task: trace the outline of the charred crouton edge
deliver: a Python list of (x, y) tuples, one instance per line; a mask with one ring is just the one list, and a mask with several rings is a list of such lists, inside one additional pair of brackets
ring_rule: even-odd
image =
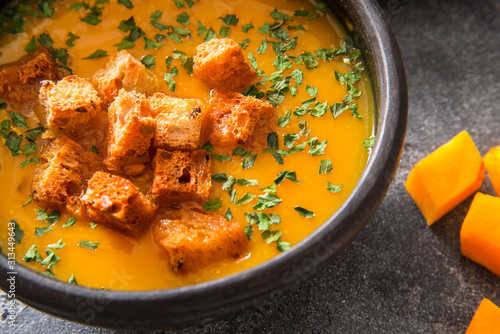
[(198, 204), (186, 202), (182, 204), (168, 207), (158, 214), (153, 224), (153, 230), (155, 242), (168, 253), (173, 271), (188, 272), (196, 271), (210, 264), (238, 258), (245, 252), (249, 241), (239, 223), (231, 222), (217, 214), (206, 211)]
[(110, 124), (107, 137), (107, 155), (104, 161), (105, 165), (111, 170), (116, 171), (130, 175), (138, 175), (144, 172), (146, 165), (150, 160), (148, 152), (155, 130), (155, 124), (153, 119), (150, 115), (150, 105), (144, 94), (138, 93), (134, 91), (129, 92), (123, 89), (121, 89), (118, 96), (108, 109), (108, 115)]
[(202, 104), (200, 100), (196, 99), (184, 99), (166, 95), (162, 93), (156, 93), (148, 99), (151, 106), (151, 111), (156, 123), (156, 131), (154, 137), (154, 147), (172, 150), (194, 150), (199, 149), (201, 145), (202, 123)]
[(64, 78), (56, 83), (49, 81), (42, 81), (41, 85), (39, 98), (47, 113), (47, 123), (49, 127), (62, 129), (64, 132), (73, 133), (86, 129), (101, 111), (101, 100), (97, 92), (88, 81), (75, 75)]
[(253, 68), (246, 61), (240, 45), (230, 38), (217, 39), (217, 38), (201, 44), (197, 48), (197, 53), (194, 58), (193, 74), (204, 82), (209, 87), (232, 92), (241, 91), (249, 86), (257, 77)]
[(85, 206), (92, 221), (112, 229), (117, 230), (131, 236), (139, 236), (149, 227), (149, 223), (153, 220), (156, 210), (152, 203), (146, 198), (132, 182), (124, 178), (104, 172), (98, 171), (92, 177), (89, 181), (87, 191), (82, 197), (82, 201)]
[(167, 151), (159, 148), (153, 161), (154, 171), (153, 183), (147, 194), (158, 204), (164, 204), (177, 203), (185, 201), (194, 201), (202, 203), (208, 199), (211, 185), (211, 165), (210, 156), (203, 150), (189, 152), (177, 151)]
[(96, 158), (96, 154), (85, 150), (78, 144), (66, 136), (63, 136), (47, 143), (43, 148), (40, 155), (41, 161), (37, 167), (33, 178), (32, 191), (32, 198), (43, 208), (48, 208), (60, 210), (66, 210), (71, 214), (77, 217), (83, 217), (85, 212), (79, 197), (85, 192), (88, 180), (91, 178), (95, 171), (102, 169), (102, 166)]
[(119, 91), (123, 88), (128, 91), (134, 90), (147, 95), (151, 95), (159, 90), (159, 84), (158, 79), (153, 73), (149, 72), (143, 64), (125, 51), (118, 53), (116, 57), (108, 62), (105, 68), (98, 71), (91, 77), (91, 81), (96, 88), (102, 95), (106, 106), (112, 103), (118, 95)]
[(273, 132), (277, 123), (277, 114), (275, 108), (268, 102), (249, 96), (244, 96), (239, 93), (224, 93), (219, 91), (213, 90), (210, 102), (210, 111), (206, 113), (206, 124), (208, 140), (215, 146), (226, 148), (233, 148), (239, 146), (248, 149), (258, 149), (266, 146), (268, 133)]

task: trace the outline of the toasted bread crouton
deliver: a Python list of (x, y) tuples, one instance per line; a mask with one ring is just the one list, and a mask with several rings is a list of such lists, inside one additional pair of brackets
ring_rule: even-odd
[[(36, 51), (29, 54), (16, 62), (0, 66), (0, 96), (10, 104), (18, 105), (20, 109), (27, 117), (33, 109), (33, 105), (39, 104), (38, 99), (40, 84), (41, 80), (59, 80), (70, 73), (66, 70), (58, 67), (47, 48), (41, 48)], [(45, 114), (42, 112), (43, 108), (38, 107), (35, 112), (40, 122), (45, 122)]]
[(42, 207), (60, 210), (66, 210), (74, 216), (81, 217), (85, 212), (79, 197), (85, 192), (88, 181), (95, 171), (102, 169), (101, 165), (96, 158), (96, 154), (85, 150), (75, 142), (67, 137), (64, 136), (51, 141), (43, 147), (40, 155), (41, 161), (37, 167), (33, 178), (32, 191), (32, 198)]
[(180, 151), (167, 151), (159, 148), (153, 162), (154, 170), (153, 183), (148, 192), (152, 199), (158, 204), (169, 203), (177, 203), (185, 201), (196, 201), (201, 203), (205, 202), (208, 198), (211, 185), (211, 164), (210, 157), (204, 150), (200, 150), (188, 152)]
[(123, 88), (128, 91), (134, 90), (149, 96), (159, 90), (159, 83), (157, 77), (151, 72), (139, 61), (125, 51), (118, 53), (116, 57), (108, 62), (105, 69), (98, 70), (92, 77), (91, 81), (97, 89), (103, 96), (105, 104), (108, 105), (118, 96), (119, 91)]
[(230, 38), (217, 39), (217, 38), (201, 44), (197, 48), (197, 53), (194, 59), (193, 74), (204, 82), (208, 87), (226, 91), (239, 92), (246, 88), (257, 78), (254, 69), (246, 61), (240, 45)]
[(179, 205), (167, 207), (160, 212), (153, 224), (153, 231), (155, 242), (169, 254), (170, 262), (173, 271), (187, 272), (194, 272), (211, 264), (228, 260), (233, 260), (241, 256), (246, 250), (248, 243), (248, 239), (239, 223), (229, 221), (217, 214), (204, 210), (199, 204), (187, 202)]
[(92, 121), (96, 119), (101, 110), (101, 100), (97, 92), (88, 81), (75, 75), (64, 78), (56, 83), (52, 81), (42, 81), (39, 96), (41, 104), (45, 107), (47, 114), (47, 123), (49, 127), (62, 129), (65, 132), (72, 133), (76, 133), (89, 127)]
[(228, 148), (233, 148), (239, 146), (248, 149), (258, 149), (266, 146), (267, 135), (274, 130), (277, 123), (277, 115), (275, 109), (269, 102), (263, 101), (253, 97), (248, 97), (238, 93), (231, 93), (227, 94), (214, 90), (210, 101), (211, 109), (206, 115), (207, 133), (208, 139), (213, 146)]
[(85, 206), (92, 221), (131, 236), (139, 236), (148, 228), (149, 224), (153, 219), (157, 209), (146, 198), (132, 182), (124, 178), (104, 172), (98, 171), (92, 177), (89, 181), (86, 193), (82, 197), (82, 201)]
[(128, 92), (122, 88), (118, 96), (110, 106), (108, 111), (108, 115), (110, 124), (107, 139), (108, 144), (107, 151), (107, 155), (104, 162), (109, 169), (131, 175), (137, 175), (142, 173), (145, 169), (147, 164), (150, 160), (148, 152), (155, 130), (155, 124), (153, 119), (150, 115), (150, 107), (148, 101), (144, 95), (134, 91)]
[(184, 99), (166, 95), (162, 93), (156, 93), (149, 98), (152, 114), (155, 118), (156, 126), (156, 131), (154, 137), (154, 147), (170, 150), (195, 150), (200, 148), (201, 144), (201, 137), (202, 119), (201, 115), (202, 109), (202, 104), (200, 100), (196, 99)]

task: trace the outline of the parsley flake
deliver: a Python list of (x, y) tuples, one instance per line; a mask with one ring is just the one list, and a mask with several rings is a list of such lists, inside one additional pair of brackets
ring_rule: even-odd
[(70, 218), (69, 218), (67, 222), (62, 225), (62, 228), (66, 228), (70, 226), (72, 226), (76, 223), (77, 219), (76, 217), (72, 217)]
[(313, 212), (301, 207), (297, 206), (294, 208), (296, 212), (297, 212), (302, 216), (309, 219), (313, 218), (314, 214)]
[(99, 244), (99, 242), (96, 242), (84, 240), (80, 240), (78, 246), (84, 248), (91, 250), (96, 250)]
[(331, 173), (333, 169), (330, 158), (326, 160), (321, 160), (319, 168), (319, 174), (324, 174)]
[(367, 148), (372, 148), (374, 146), (376, 137), (374, 136), (373, 136), (368, 139), (362, 141), (364, 147)]
[(69, 47), (73, 47), (74, 46), (74, 42), (75, 40), (80, 38), (80, 37), (73, 34), (74, 33), (69, 32), (67, 35), (66, 45)]
[(95, 59), (99, 58), (106, 57), (108, 56), (107, 51), (100, 49), (97, 50), (87, 57), (81, 59)]
[(242, 28), (242, 32), (246, 33), (253, 28), (254, 28), (253, 24), (251, 23), (249, 23), (245, 25)]
[(205, 210), (214, 212), (220, 209), (222, 204), (222, 200), (219, 198), (216, 198), (204, 203), (202, 206)]
[(331, 193), (335, 193), (339, 192), (342, 188), (342, 185), (336, 186), (328, 182), (327, 183), (327, 190), (331, 192)]
[(118, 3), (123, 5), (127, 8), (130, 9), (134, 8), (134, 7), (133, 3), (129, 0), (118, 0)]
[(35, 230), (35, 236), (39, 237), (52, 230), (50, 226), (46, 227), (36, 227)]

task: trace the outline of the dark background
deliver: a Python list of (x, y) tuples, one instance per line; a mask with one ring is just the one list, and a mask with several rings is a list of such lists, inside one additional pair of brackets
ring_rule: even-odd
[[(406, 142), (397, 175), (385, 199), (365, 229), (343, 253), (324, 271), (299, 289), (283, 297), (282, 302), (263, 311), (249, 311), (232, 320), (218, 322), (202, 327), (189, 328), (178, 333), (219, 333), (242, 332), (292, 333), (303, 332), (326, 333), (464, 333), (480, 301), (485, 297), (500, 306), (500, 278), (462, 256), (460, 252), (459, 231), (471, 201), (471, 197), (431, 227), (427, 226), (419, 211), (404, 188), (404, 182), (412, 166), (426, 155), (464, 129), (469, 132), (483, 155), (492, 147), (500, 144), (500, 0), (444, 0), (407, 1), (381, 0), (401, 47), (408, 77), (410, 106)], [(17, 333), (140, 333), (87, 327), (49, 316), (18, 302)], [(8, 334), (12, 330), (5, 320), (6, 300), (3, 292), (0, 296), (0, 332)], [(487, 177), (480, 190), (486, 194), (495, 194)]]

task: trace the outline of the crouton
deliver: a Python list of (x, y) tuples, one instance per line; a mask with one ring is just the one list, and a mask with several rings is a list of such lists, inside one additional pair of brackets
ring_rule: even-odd
[(70, 133), (77, 133), (87, 128), (98, 115), (101, 110), (101, 100), (97, 92), (88, 81), (75, 75), (64, 78), (56, 83), (46, 80), (41, 82), (40, 95), (39, 94), (40, 103), (45, 107), (47, 114), (47, 123), (49, 127), (62, 129), (64, 131)]
[(198, 46), (197, 53), (194, 58), (193, 74), (204, 82), (208, 87), (228, 91), (239, 92), (246, 88), (257, 78), (254, 69), (246, 61), (240, 45), (230, 38), (223, 38), (221, 39), (213, 39)]
[(0, 95), (9, 103), (21, 110), (25, 116), (29, 117), (34, 108), (33, 105), (37, 105), (35, 112), (40, 122), (45, 122), (45, 115), (39, 105), (38, 97), (41, 80), (59, 80), (70, 73), (66, 70), (58, 67), (47, 48), (40, 48), (33, 52), (13, 63), (0, 66)]
[(85, 192), (88, 181), (95, 171), (102, 169), (102, 166), (96, 158), (96, 154), (85, 150), (70, 138), (64, 136), (51, 141), (44, 145), (40, 155), (41, 161), (37, 167), (33, 178), (32, 191), (32, 198), (42, 207), (60, 210), (66, 210), (71, 214), (77, 217), (83, 217), (85, 211), (79, 197)]
[(142, 173), (145, 169), (147, 164), (150, 160), (148, 152), (155, 130), (155, 124), (153, 119), (150, 115), (150, 106), (145, 96), (134, 91), (130, 92), (122, 89), (118, 96), (110, 106), (108, 111), (108, 115), (110, 124), (108, 131), (107, 142), (107, 155), (104, 162), (109, 169), (131, 175), (137, 175)]
[(125, 234), (133, 236), (139, 236), (148, 228), (156, 213), (156, 208), (146, 198), (132, 182), (124, 178), (104, 172), (98, 171), (92, 177), (89, 181), (87, 191), (81, 198), (83, 203), (86, 207), (91, 220), (108, 228), (119, 231)]
[(91, 81), (97, 89), (102, 94), (106, 107), (118, 96), (119, 91), (123, 88), (128, 91), (134, 90), (147, 95), (151, 95), (155, 92), (159, 90), (159, 85), (158, 78), (151, 72), (139, 61), (125, 51), (118, 53), (116, 57), (108, 62), (105, 69), (98, 70), (91, 78)]
[(210, 112), (206, 113), (207, 134), (208, 139), (212, 145), (225, 148), (233, 148), (239, 146), (248, 149), (258, 149), (266, 146), (267, 135), (273, 131), (277, 123), (277, 115), (275, 109), (269, 102), (263, 101), (253, 97), (248, 97), (238, 93), (231, 93), (227, 94), (213, 90), (210, 102), (211, 106)]
[(186, 202), (182, 204), (168, 207), (158, 214), (152, 226), (155, 242), (169, 254), (171, 268), (175, 272), (187, 273), (196, 271), (211, 264), (221, 262), (225, 260), (233, 260), (241, 256), (245, 251), (248, 245), (248, 239), (239, 223), (229, 221), (217, 214), (204, 210), (199, 204)]
[(157, 203), (176, 203), (186, 201), (196, 201), (202, 203), (208, 199), (211, 182), (210, 171), (211, 173), (211, 164), (210, 157), (204, 150), (200, 150), (188, 152), (180, 151), (167, 151), (159, 148), (153, 162), (154, 170), (153, 183), (148, 192), (152, 199)]
[(196, 99), (184, 99), (166, 95), (162, 93), (155, 93), (149, 100), (151, 106), (151, 110), (156, 122), (156, 131), (154, 137), (154, 147), (170, 150), (194, 150), (199, 149), (201, 145), (202, 111), (202, 104), (200, 100)]

